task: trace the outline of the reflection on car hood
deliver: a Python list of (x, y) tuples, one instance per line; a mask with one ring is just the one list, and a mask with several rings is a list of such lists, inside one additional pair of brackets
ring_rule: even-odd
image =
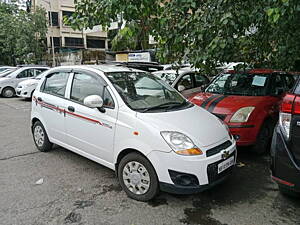
[(238, 109), (245, 107), (253, 106), (259, 108), (264, 108), (268, 107), (278, 101), (279, 99), (275, 97), (269, 96), (248, 96), (228, 95), (228, 96), (216, 94), (208, 93), (200, 93), (188, 99), (193, 103), (202, 107), (212, 113), (231, 114), (235, 113)]
[(177, 131), (182, 133), (186, 135), (192, 139), (195, 144), (199, 147), (204, 147), (212, 145), (228, 138), (228, 133), (226, 129), (222, 123), (213, 115), (204, 110), (197, 106), (195, 106), (184, 110), (156, 113), (137, 113), (137, 117), (143, 121), (144, 123), (149, 124), (158, 130), (163, 131)]

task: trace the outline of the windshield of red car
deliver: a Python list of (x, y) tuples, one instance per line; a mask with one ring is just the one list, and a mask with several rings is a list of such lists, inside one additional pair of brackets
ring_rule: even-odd
[(270, 75), (266, 74), (249, 74), (238, 73), (234, 74), (222, 74), (215, 79), (208, 87), (205, 92), (227, 95), (232, 95), (253, 96), (263, 96), (267, 95), (267, 87)]

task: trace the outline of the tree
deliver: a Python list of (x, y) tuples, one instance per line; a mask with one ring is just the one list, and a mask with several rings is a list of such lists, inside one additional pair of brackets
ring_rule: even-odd
[(152, 29), (152, 22), (155, 21), (160, 12), (161, 8), (158, 0), (129, 0), (131, 1), (123, 0), (79, 0), (81, 1), (75, 0), (76, 10), (72, 17), (68, 18), (67, 22), (75, 29), (81, 30), (85, 28), (91, 28), (96, 25), (101, 25), (105, 28), (108, 28), (112, 22), (117, 21), (121, 18), (126, 22), (126, 28), (119, 33), (116, 40), (121, 37), (127, 39), (134, 35), (137, 44), (135, 47), (140, 49), (144, 49), (148, 48), (149, 36), (153, 30)]
[(126, 1), (122, 0), (82, 0), (77, 2), (75, 15), (70, 22), (74, 26), (88, 27), (99, 24), (108, 27), (110, 22), (116, 20), (118, 15), (122, 15), (125, 20), (137, 22), (144, 32), (141, 40), (147, 40), (146, 35), (152, 34), (157, 39), (161, 59), (179, 62), (187, 58), (194, 66), (212, 70), (218, 63), (234, 61), (241, 61), (262, 67), (271, 67), (279, 69), (295, 69), (295, 62), (300, 59), (300, 26), (298, 26), (300, 9), (300, 2), (296, 0), (173, 0), (160, 1), (154, 0)]
[(40, 61), (45, 52), (45, 41), (46, 36), (47, 28), (46, 14), (44, 10), (38, 8), (35, 12), (31, 13), (21, 10), (14, 4), (10, 4), (0, 3), (0, 64), (11, 65), (26, 63), (36, 63)]

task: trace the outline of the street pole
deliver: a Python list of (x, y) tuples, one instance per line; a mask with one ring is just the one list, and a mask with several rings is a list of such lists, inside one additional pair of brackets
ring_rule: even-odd
[(48, 2), (50, 7), (50, 14), (49, 12), (50, 17), (49, 15), (51, 30), (51, 35), (52, 33), (51, 38), (52, 54), (52, 67), (55, 67), (56, 65), (55, 59), (54, 44), (53, 30), (52, 15), (52, 11), (51, 2)]
[(52, 15), (52, 13), (51, 0), (49, 1), (41, 0), (44, 2), (48, 4), (49, 4), (50, 11), (49, 13), (50, 27), (51, 31), (51, 35), (50, 39), (52, 48), (51, 47), (52, 53), (52, 67), (55, 67), (56, 66), (55, 57), (54, 45), (53, 30)]

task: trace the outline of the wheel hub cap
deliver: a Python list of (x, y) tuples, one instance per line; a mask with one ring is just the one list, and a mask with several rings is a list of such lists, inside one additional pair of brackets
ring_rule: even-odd
[(43, 129), (39, 126), (36, 126), (34, 130), (34, 139), (36, 144), (40, 147), (43, 145), (44, 141), (44, 133)]
[(149, 190), (150, 184), (150, 177), (148, 172), (144, 165), (138, 162), (134, 161), (130, 162), (128, 162), (123, 169), (123, 179), (124, 183), (128, 189), (130, 191), (135, 194), (139, 195), (144, 194)]

